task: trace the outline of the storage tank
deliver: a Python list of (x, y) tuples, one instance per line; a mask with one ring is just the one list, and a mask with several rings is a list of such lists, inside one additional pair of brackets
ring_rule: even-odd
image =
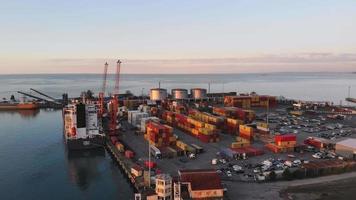
[(188, 97), (188, 91), (187, 89), (175, 88), (177, 89), (172, 89), (172, 98), (175, 99), (187, 99)]
[(199, 99), (206, 98), (207, 94), (207, 90), (202, 88), (192, 88), (191, 91), (191, 97), (194, 99)]
[(167, 91), (166, 89), (158, 88), (154, 88), (150, 90), (150, 100), (155, 100), (153, 101), (159, 100), (163, 100), (167, 98)]

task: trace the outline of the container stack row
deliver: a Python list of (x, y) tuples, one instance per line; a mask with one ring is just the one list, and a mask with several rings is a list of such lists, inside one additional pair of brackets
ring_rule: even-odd
[(297, 145), (296, 139), (296, 135), (292, 134), (287, 134), (285, 135), (276, 135), (274, 139), (274, 143), (270, 143), (266, 144), (266, 148), (275, 153), (290, 152), (294, 151), (294, 149)]
[(162, 115), (162, 119), (166, 121), (174, 126), (179, 128), (189, 134), (197, 138), (203, 142), (218, 142), (219, 140), (219, 131), (216, 127), (216, 126), (211, 124), (200, 121), (182, 114), (172, 112), (168, 111), (165, 111)]
[(230, 106), (242, 108), (246, 108), (247, 109), (253, 107), (275, 107), (277, 104), (277, 99), (275, 96), (259, 95), (252, 95), (250, 96), (227, 96), (224, 98), (224, 102), (225, 106)]
[(136, 127), (140, 128), (141, 124), (141, 120), (142, 118), (146, 118), (150, 115), (148, 113), (139, 111), (140, 110), (131, 110), (133, 111), (128, 111), (128, 122), (132, 125)]
[(151, 145), (158, 147), (166, 146), (175, 145), (176, 139), (177, 138), (173, 136), (173, 128), (167, 125), (160, 124), (159, 122), (149, 121), (146, 126), (146, 130), (145, 139), (149, 141)]
[(256, 124), (257, 128), (257, 132), (261, 134), (265, 134), (266, 135), (270, 133), (269, 126), (267, 123), (263, 122), (257, 122)]
[(118, 152), (122, 153), (124, 154), (126, 158), (132, 159), (135, 155), (135, 154), (132, 150), (126, 149), (125, 148), (125, 147), (119, 140), (117, 136), (111, 136), (110, 139), (111, 143), (114, 145)]
[(213, 112), (214, 114), (228, 118), (237, 119), (242, 121), (245, 123), (251, 123), (254, 119), (255, 121), (255, 112), (251, 110), (248, 110), (236, 107), (213, 107)]
[(238, 137), (237, 136), (236, 141), (231, 144), (231, 148), (238, 148), (249, 147), (251, 144), (250, 140), (244, 139), (246, 138)]
[(204, 112), (201, 112), (195, 109), (189, 109), (189, 113), (188, 111), (189, 116), (193, 118), (202, 122), (214, 125), (218, 127), (222, 127), (224, 125), (224, 121), (225, 121), (224, 117), (212, 115), (212, 114)]
[(240, 137), (250, 141), (252, 141), (254, 137), (254, 128), (252, 126), (246, 125), (240, 125), (239, 128), (239, 135)]

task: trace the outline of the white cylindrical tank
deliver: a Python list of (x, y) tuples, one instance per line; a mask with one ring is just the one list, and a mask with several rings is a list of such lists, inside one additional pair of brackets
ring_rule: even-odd
[(202, 88), (192, 88), (191, 91), (191, 97), (194, 99), (199, 99), (206, 98), (207, 94), (207, 90)]
[(176, 89), (172, 89), (172, 98), (175, 99), (187, 99), (188, 97), (188, 90), (186, 89), (182, 89), (178, 88)]
[(166, 89), (158, 88), (154, 88), (150, 90), (150, 100), (155, 100), (153, 101), (159, 100), (163, 100), (167, 98), (167, 91)]

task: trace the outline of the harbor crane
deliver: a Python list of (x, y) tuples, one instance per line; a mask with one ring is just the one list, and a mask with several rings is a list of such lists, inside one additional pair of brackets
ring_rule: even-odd
[[(115, 135), (116, 133), (115, 132), (118, 128), (118, 117), (119, 97), (119, 89), (121, 65), (121, 60), (118, 60), (117, 63), (116, 68), (115, 81), (115, 85), (113, 95), (110, 100), (110, 108), (108, 109), (109, 125), (110, 135)], [(99, 92), (99, 110), (98, 114), (101, 119), (104, 115), (105, 111), (105, 94), (107, 81), (108, 63), (106, 62), (104, 66), (103, 81), (101, 92)]]
[(104, 108), (104, 102), (106, 86), (107, 77), (108, 63), (106, 62), (104, 66), (103, 81), (103, 83), (102, 88), (100, 93), (99, 91), (99, 113), (98, 111), (99, 117), (103, 117), (104, 111), (105, 113)]
[(121, 61), (119, 60), (118, 59), (116, 67), (115, 82), (114, 92), (113, 96), (111, 100), (112, 105), (112, 109), (110, 115), (110, 125), (109, 127), (111, 132), (115, 132), (116, 129), (118, 129), (118, 116), (119, 98), (119, 89), (120, 77), (121, 65)]

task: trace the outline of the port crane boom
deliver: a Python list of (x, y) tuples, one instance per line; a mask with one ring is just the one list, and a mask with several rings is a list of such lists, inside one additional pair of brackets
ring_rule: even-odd
[(50, 99), (56, 102), (57, 100), (54, 98), (39, 91), (32, 88), (29, 89), (37, 93)]
[(19, 91), (17, 91), (17, 93), (30, 97), (38, 100), (47, 102), (51, 102), (52, 101), (48, 101), (47, 99), (40, 98), (42, 97), (34, 96), (34, 95)]

